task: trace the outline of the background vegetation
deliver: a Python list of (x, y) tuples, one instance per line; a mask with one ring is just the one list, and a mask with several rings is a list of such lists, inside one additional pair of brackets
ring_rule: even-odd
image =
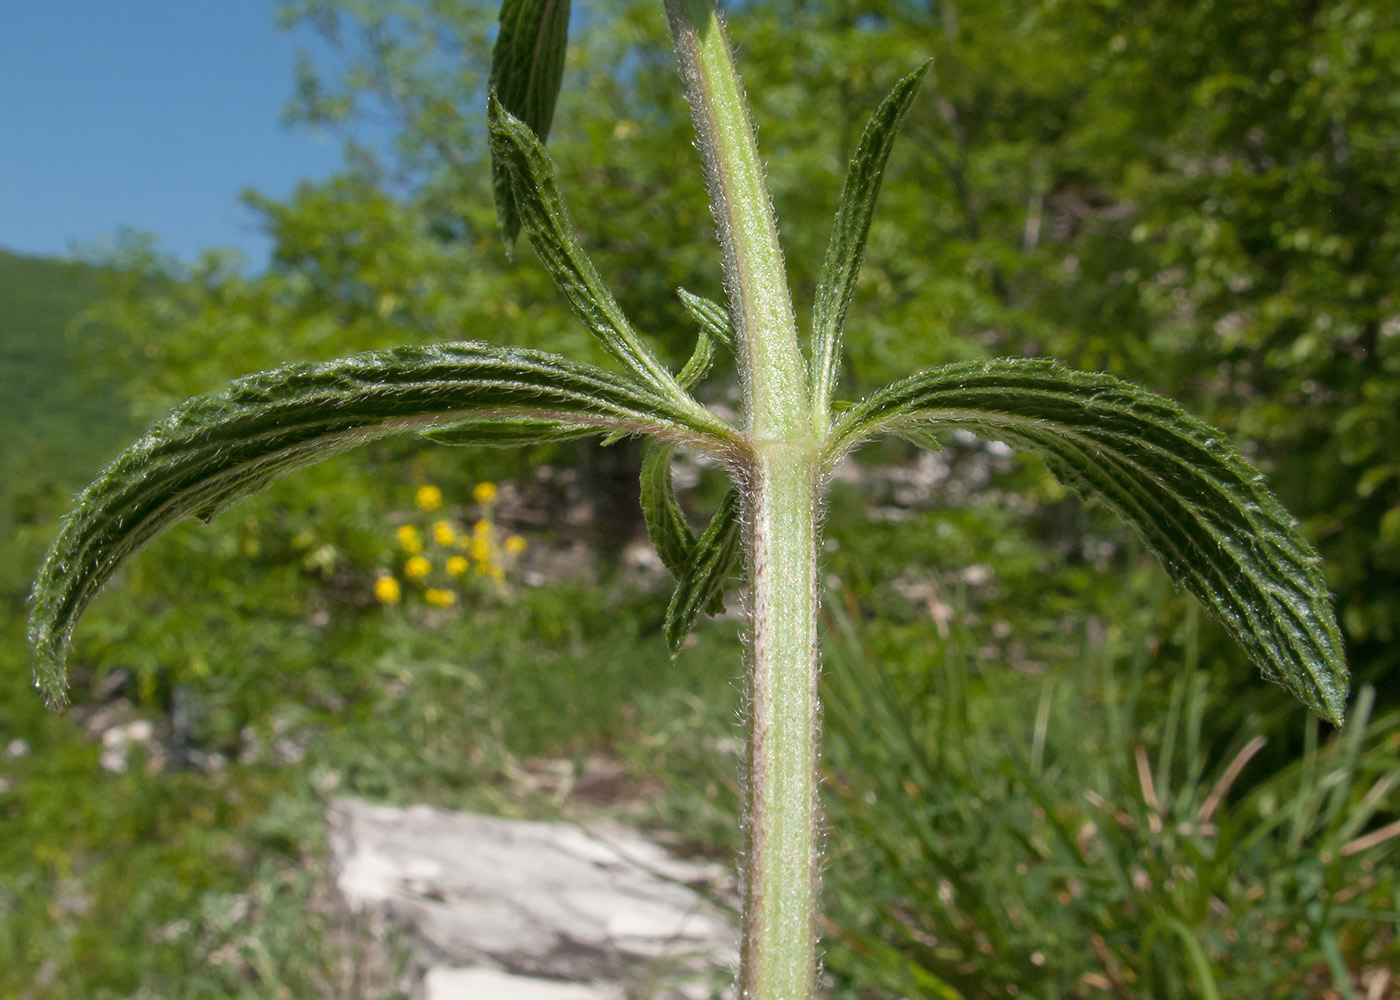
[[(1015, 0), (983, 5), (824, 2), (745, 4), (733, 27), (770, 168), (799, 308), (809, 300), (844, 162), (885, 87), (930, 54), (936, 65), (891, 165), (860, 290), (863, 320), (849, 332), (849, 395), (915, 367), (986, 355), (1051, 355), (1139, 380), (1228, 429), (1261, 467), (1327, 559), (1361, 692), (1345, 733), (1325, 732), (1267, 686), (1121, 533), (1063, 497), (1041, 469), (986, 443), (952, 438), (940, 453), (869, 448), (836, 486), (828, 516), (828, 973), (836, 996), (1399, 996), (1395, 857), (1400, 709), (1400, 305), (1397, 301), (1400, 13), (1382, 0), (1314, 3)], [(65, 499), (129, 433), (179, 399), (270, 364), (403, 342), (480, 337), (584, 354), (595, 349), (539, 267), (500, 248), (488, 187), (482, 89), (495, 9), (467, 4), (295, 0), (282, 13), (321, 29), (343, 61), (302, 68), (288, 116), (346, 136), (346, 170), (278, 202), (250, 194), (277, 246), (264, 274), (218, 254), (181, 266), (139, 236), (85, 266), (0, 257), (6, 420), (0, 514), (0, 995), (30, 997), (350, 996), (394, 995), (396, 954), (330, 908), (316, 877), (319, 818), (327, 797), (347, 793), (532, 815), (610, 810), (690, 851), (724, 854), (736, 846), (740, 643), (736, 618), (713, 619), (674, 663), (658, 637), (667, 593), (633, 516), (638, 455), (627, 443), (495, 452), (387, 444), (333, 460), (222, 516), (160, 541), (99, 601), (77, 638), (74, 710), (48, 717), (31, 691), (20, 625), (27, 584)], [(585, 242), (632, 316), (676, 361), (693, 333), (673, 288), (719, 297), (718, 255), (659, 4), (612, 0), (585, 8), (551, 142)], [(481, 482), (497, 484), (492, 522), (529, 543), (499, 584), (472, 571), (450, 581), (454, 603), (432, 604), (406, 580), (400, 526), (481, 519)], [(719, 500), (705, 469), (686, 466), (686, 503), (701, 516)], [(357, 143), (366, 114), (399, 123), (390, 146)], [(375, 591), (386, 572), (404, 582), (397, 604)], [(443, 491), (438, 512), (416, 504), (423, 485)]]

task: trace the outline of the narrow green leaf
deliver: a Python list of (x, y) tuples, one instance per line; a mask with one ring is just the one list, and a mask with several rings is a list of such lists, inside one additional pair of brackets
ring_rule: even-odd
[(1238, 640), (1266, 676), (1282, 684), (1322, 717), (1339, 725), (1344, 715), (1348, 681), (1343, 646), (1318, 557), (1258, 474), (1217, 431), (1165, 399), (1107, 375), (1073, 372), (1045, 360), (1012, 359), (937, 368), (890, 385), (853, 407), (834, 426), (828, 453), (829, 462), (873, 434), (957, 426), (1036, 451), (1064, 484), (1078, 495), (1100, 499), (1132, 525), (1163, 562), (1174, 580), (1200, 600)]
[(513, 420), (469, 420), (421, 431), (420, 436), (439, 444), (457, 446), (515, 447), (557, 442), (597, 434), (598, 428), (584, 424), (557, 421), (517, 419)]
[[(570, 5), (569, 0), (503, 0), (499, 18), (500, 28), (493, 51), (489, 87), (508, 111), (525, 123), (542, 142), (548, 137), (561, 85), (566, 53)], [(493, 180), (498, 216), (507, 245), (514, 244), (520, 225), (513, 195), (510, 174), (497, 158), (493, 158)]]
[(696, 544), (681, 576), (667, 611), (664, 627), (666, 640), (673, 654), (677, 652), (702, 611), (722, 610), (724, 590), (733, 574), (741, 553), (740, 498), (738, 490), (732, 487), (726, 494), (707, 528)]
[(677, 398), (687, 398), (673, 376), (640, 339), (578, 241), (566, 208), (557, 189), (552, 161), (536, 135), (492, 96), (488, 104), (492, 147), (497, 160), (509, 171), (517, 210), (533, 247), (576, 313), (606, 350), (650, 385)]
[[(650, 439), (645, 446), (641, 475), (641, 503), (649, 537), (664, 565), (678, 581), (685, 579), (698, 552), (697, 541), (676, 496), (671, 469), (671, 458), (675, 447), (670, 442)], [(724, 610), (722, 585), (703, 609), (710, 614), (718, 614)]]
[(732, 352), (735, 346), (735, 334), (731, 316), (726, 308), (704, 297), (694, 294), (683, 288), (678, 288), (677, 292), (685, 308), (701, 327), (702, 331)]
[(678, 292), (683, 304), (700, 326), (696, 347), (691, 357), (677, 376), (678, 383), (688, 391), (705, 377), (714, 361), (717, 342), (732, 351), (734, 346), (734, 331), (727, 312), (711, 301), (680, 288)]
[(813, 324), (812, 377), (814, 416), (822, 428), (828, 424), (830, 401), (840, 372), (842, 329), (855, 289), (884, 172), (895, 139), (932, 61), (900, 80), (870, 118), (850, 166), (844, 183), (814, 303)]
[(943, 443), (939, 437), (938, 428), (910, 427), (890, 431), (893, 435), (923, 449), (935, 451), (942, 451)]
[[(695, 296), (683, 289), (678, 289), (682, 301), (702, 327), (693, 353), (676, 377), (676, 381), (682, 389), (687, 391), (694, 387), (708, 372), (713, 363), (715, 355), (715, 339), (733, 349), (733, 330), (721, 308), (710, 300)], [(615, 433), (604, 440), (603, 446), (611, 446), (625, 434)], [(723, 317), (722, 321), (716, 320), (717, 315)]]
[(689, 390), (702, 380), (712, 366), (715, 355), (715, 341), (703, 328), (697, 338), (696, 346), (691, 356), (676, 377), (678, 382), (684, 389)]
[(61, 702), (65, 683), (63, 661), (68, 639), (82, 611), (120, 564), (162, 530), (189, 517), (205, 518), (268, 485), (277, 476), (314, 463), (360, 443), (398, 432), (417, 432), (439, 424), (461, 428), (466, 421), (547, 423), (559, 427), (652, 434), (720, 453), (732, 445), (734, 431), (710, 415), (707, 421), (617, 374), (546, 353), (474, 343), (459, 343), (367, 353), (332, 362), (294, 365), (237, 380), (222, 392), (189, 400), (126, 450), (77, 498), (41, 568), (32, 596), (28, 635), (36, 654), (38, 680), (51, 700)]
[(663, 563), (675, 578), (679, 579), (685, 572), (695, 546), (696, 540), (675, 494), (671, 471), (671, 462), (674, 446), (667, 442), (652, 440), (645, 445), (641, 474), (640, 501), (650, 539)]

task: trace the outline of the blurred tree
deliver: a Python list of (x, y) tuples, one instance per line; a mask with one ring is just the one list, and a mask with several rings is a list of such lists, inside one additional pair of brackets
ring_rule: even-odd
[(1125, 180), (1120, 198), (1137, 206), (1130, 235), (1148, 263), (1124, 280), (1136, 280), (1154, 362), (1163, 375), (1192, 390), (1212, 416), (1259, 445), (1283, 500), (1301, 517), (1325, 554), (1359, 676), (1378, 681), (1400, 666), (1400, 390), (1400, 189), (1394, 169), (1400, 146), (1394, 120), (1400, 105), (1400, 8), (1386, 2), (1254, 2), (1198, 5), (1093, 3), (1085, 6), (1100, 19), (1106, 43), (1097, 70), (1109, 112), (1123, 121), (1123, 136), (1140, 136), (1140, 164)]
[[(1379, 682), (1400, 666), (1400, 375), (1400, 184), (1393, 169), (1400, 147), (1393, 121), (1400, 104), (1400, 8), (1382, 0), (1178, 4), (1108, 0), (1017, 0), (977, 6), (945, 1), (929, 4), (797, 5), (794, 59), (754, 58), (754, 65), (812, 136), (834, 123), (800, 108), (866, 108), (878, 86), (864, 69), (934, 55), (935, 69), (907, 130), (914, 150), (895, 153), (906, 174), (888, 183), (861, 288), (878, 304), (854, 314), (881, 317), (849, 338), (857, 390), (908, 364), (932, 364), (975, 352), (1058, 356), (1074, 364), (1117, 372), (1171, 394), (1252, 444), (1253, 454), (1324, 552), (1360, 677)], [(818, 161), (778, 154), (783, 192), (819, 221)], [(844, 118), (836, 130), (847, 146), (853, 122)]]

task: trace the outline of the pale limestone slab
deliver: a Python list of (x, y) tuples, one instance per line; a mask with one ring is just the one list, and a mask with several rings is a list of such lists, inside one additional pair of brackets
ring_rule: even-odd
[[(703, 1000), (724, 995), (736, 964), (736, 931), (731, 920), (691, 886), (720, 887), (729, 877), (720, 866), (680, 861), (635, 832), (617, 825), (522, 821), (444, 811), (421, 806), (398, 809), (347, 799), (334, 802), (327, 816), (330, 865), (338, 890), (353, 909), (382, 909), (407, 929), (419, 948), (427, 1000), (496, 1000)], [(486, 987), (503, 976), (515, 980), (516, 994)]]

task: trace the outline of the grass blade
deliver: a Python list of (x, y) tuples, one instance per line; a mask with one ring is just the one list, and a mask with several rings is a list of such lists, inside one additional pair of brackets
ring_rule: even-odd
[(1318, 557), (1257, 473), (1220, 434), (1170, 401), (1107, 375), (1075, 372), (1041, 360), (1007, 359), (954, 365), (927, 371), (890, 385), (848, 410), (833, 429), (827, 455), (830, 462), (871, 434), (920, 427), (961, 427), (1035, 451), (1066, 486), (1081, 496), (1099, 499), (1134, 526), (1174, 578), (1224, 624), (1266, 676), (1280, 683), (1322, 717), (1339, 725), (1344, 715), (1348, 680), (1342, 642)]

